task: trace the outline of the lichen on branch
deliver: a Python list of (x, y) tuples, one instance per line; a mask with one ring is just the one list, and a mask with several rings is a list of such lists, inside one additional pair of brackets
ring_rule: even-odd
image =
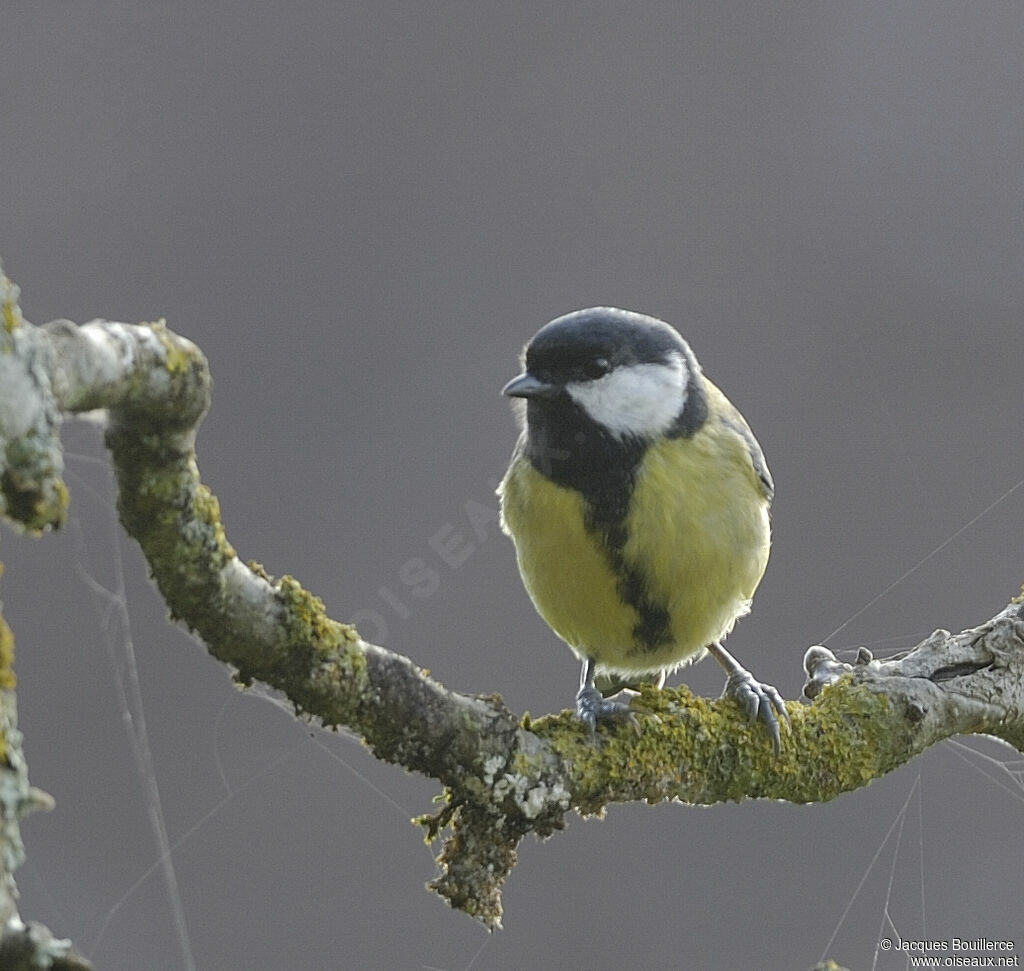
[(943, 738), (962, 732), (989, 732), (1022, 749), (1024, 729), (1024, 620), (1016, 603), (978, 628), (955, 635), (939, 630), (910, 653), (878, 662), (864, 651), (855, 665), (842, 664), (823, 647), (807, 653), (809, 704), (789, 703), (790, 727), (775, 758), (769, 740), (728, 700), (695, 698), (686, 688), (642, 689), (633, 702), (636, 723), (602, 727), (595, 741), (568, 712), (537, 719), (514, 716), (497, 695), (465, 695), (442, 686), (411, 660), (364, 641), (355, 629), (328, 617), (321, 601), (291, 577), (272, 578), (258, 563), (242, 563), (228, 540), (216, 498), (201, 482), (195, 448), (198, 428), (210, 405), (211, 383), (207, 361), (197, 346), (159, 323), (133, 325), (95, 320), (80, 327), (62, 320), (37, 328), (20, 318), (16, 297), (6, 311), (0, 367), (19, 379), (0, 383), (0, 439), (3, 456), (4, 516), (36, 531), (59, 524), (67, 498), (60, 477), (59, 428), (61, 417), (103, 408), (122, 524), (140, 546), (173, 618), (191, 629), (243, 685), (261, 682), (285, 695), (297, 716), (357, 733), (377, 757), (438, 780), (443, 789), (440, 809), (419, 819), (429, 840), (440, 840), (439, 874), (431, 885), (442, 897), (492, 928), (501, 924), (500, 886), (515, 863), (518, 844), (530, 832), (544, 839), (564, 827), (570, 813), (601, 816), (610, 804), (635, 801), (703, 804), (761, 798), (807, 803), (824, 801), (871, 782)]

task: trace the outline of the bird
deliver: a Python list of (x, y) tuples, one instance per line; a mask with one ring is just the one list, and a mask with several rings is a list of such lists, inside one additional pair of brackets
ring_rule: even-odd
[(742, 415), (705, 375), (689, 345), (674, 327), (653, 316), (601, 305), (574, 311), (547, 322), (524, 346), (521, 372), (501, 389), (515, 403), (521, 429), (507, 470), (498, 488), (501, 528), (513, 541), (523, 584), (540, 616), (583, 663), (574, 713), (593, 735), (599, 722), (633, 718), (628, 702), (607, 696), (650, 680), (660, 689), (669, 673), (710, 653), (728, 674), (724, 692), (769, 733), (776, 755), (780, 748), (780, 720), (789, 724), (783, 697), (773, 686), (761, 683), (724, 648), (723, 639), (747, 612), (768, 563), (773, 482), (762, 449)]

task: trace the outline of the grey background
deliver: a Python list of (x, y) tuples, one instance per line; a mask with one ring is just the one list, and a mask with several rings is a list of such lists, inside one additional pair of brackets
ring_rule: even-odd
[[(515, 435), (499, 386), (516, 371), (519, 347), (545, 320), (579, 306), (610, 302), (674, 321), (759, 435), (777, 481), (774, 555), (754, 608), (729, 645), (761, 677), (798, 697), (803, 649), (831, 633), (1019, 480), (1024, 232), (1024, 7), (1014, 2), (507, 4), (413, 3), (5, 4), (0, 32), (0, 247), (29, 319), (166, 319), (210, 356), (215, 402), (199, 439), (200, 463), (240, 555), (301, 579), (341, 619), (362, 612), (364, 634), (413, 657), (454, 689), (500, 692), (513, 709), (542, 713), (570, 703), (577, 664), (536, 617), (517, 578), (510, 544), (492, 527), (482, 542), (472, 536), (465, 503), (489, 503)], [(603, 822), (577, 820), (545, 845), (526, 840), (505, 897), (507, 929), (491, 937), (420, 889), (434, 867), (408, 817), (429, 810), (434, 785), (377, 763), (352, 741), (309, 732), (257, 697), (240, 695), (191, 638), (167, 624), (134, 545), (122, 544), (141, 695), (194, 959), (199, 968), (810, 967), (819, 956), (890, 825), (905, 820), (894, 865), (894, 831), (829, 952), (854, 968), (870, 967), (879, 935), (1012, 938), (1022, 948), (1021, 790), (1005, 775), (1000, 789), (943, 746), (873, 786), (824, 806), (615, 807)], [(123, 633), (82, 578), (117, 584), (108, 477), (95, 430), (78, 424), (67, 432), (74, 518), (66, 532), (37, 542), (4, 533), (2, 597), (18, 639), (19, 699), (33, 781), (57, 796), (58, 810), (25, 825), (30, 861), (20, 874), (24, 917), (44, 920), (106, 968), (183, 968), (168, 896), (158, 870), (133, 887), (158, 856), (116, 686), (128, 678)], [(978, 520), (829, 642), (893, 652), (938, 626), (960, 629), (989, 617), (1019, 587), (1023, 488)], [(430, 542), (455, 531), (474, 549), (456, 570), (443, 564)], [(415, 557), (439, 574), (432, 596), (416, 599), (402, 580)], [(708, 662), (684, 676), (700, 692), (719, 693), (721, 674)], [(879, 969), (906, 966), (895, 953), (879, 956)]]

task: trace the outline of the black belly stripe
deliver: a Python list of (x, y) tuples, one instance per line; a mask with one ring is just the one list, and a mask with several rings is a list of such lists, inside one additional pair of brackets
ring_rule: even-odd
[(645, 572), (626, 562), (623, 551), (627, 538), (625, 519), (629, 506), (622, 502), (623, 491), (614, 495), (587, 497), (586, 528), (597, 536), (613, 573), (617, 579), (617, 590), (623, 602), (634, 609), (638, 618), (632, 630), (635, 646), (641, 651), (651, 652), (671, 641), (671, 620), (666, 606), (650, 596), (650, 583)]
[[(600, 429), (568, 397), (555, 402), (528, 402), (528, 435), (524, 444), (526, 456), (536, 470), (556, 484), (576, 490), (582, 495), (585, 505), (585, 526), (597, 539), (617, 580), (617, 589), (622, 601), (636, 611), (637, 621), (632, 630), (636, 652), (652, 652), (672, 641), (670, 616), (666, 605), (652, 596), (648, 578), (644, 572), (626, 561), (623, 552), (627, 539), (626, 522), (636, 477), (649, 444), (646, 440), (631, 438), (619, 439)], [(707, 410), (702, 388), (694, 382), (686, 411), (672, 431), (673, 436), (690, 437), (706, 420)]]
[[(635, 643), (643, 650), (650, 652), (655, 650), (671, 641), (670, 615), (666, 607), (650, 598), (646, 576), (641, 571), (628, 567), (623, 562), (621, 573), (618, 569), (619, 578), (618, 589), (624, 601), (632, 606), (637, 612), (639, 620), (632, 630)], [(610, 558), (614, 569), (616, 565), (614, 558)]]

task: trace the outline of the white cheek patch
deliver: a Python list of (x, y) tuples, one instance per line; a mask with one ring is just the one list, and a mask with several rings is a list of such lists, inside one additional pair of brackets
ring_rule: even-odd
[(686, 365), (681, 355), (673, 355), (669, 362), (656, 364), (638, 364), (616, 368), (597, 380), (571, 383), (566, 388), (569, 395), (593, 419), (618, 438), (629, 436), (652, 438), (665, 433), (673, 424), (686, 401), (688, 380)]

